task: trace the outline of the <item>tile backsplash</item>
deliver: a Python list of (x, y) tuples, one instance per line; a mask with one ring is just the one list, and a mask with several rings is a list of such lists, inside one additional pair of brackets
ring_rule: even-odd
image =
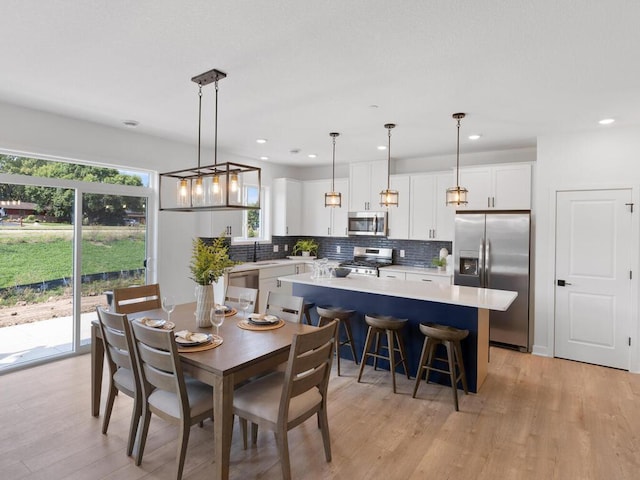
[[(350, 260), (353, 256), (353, 247), (358, 246), (377, 248), (393, 248), (393, 263), (398, 265), (431, 267), (433, 258), (438, 258), (441, 247), (446, 249), (452, 254), (452, 242), (442, 241), (397, 240), (377, 237), (313, 237), (319, 245), (318, 257), (339, 261)], [(243, 262), (251, 262), (254, 258), (254, 247), (257, 261), (285, 258), (290, 255), (293, 247), (299, 238), (311, 238), (306, 236), (302, 237), (286, 236), (274, 236), (271, 243), (265, 243), (237, 245), (230, 245), (229, 252), (232, 260)], [(400, 250), (404, 250), (405, 258), (400, 258)], [(278, 252), (274, 252), (274, 246), (278, 246)], [(340, 253), (337, 253), (337, 247), (340, 247)], [(205, 239), (206, 242), (213, 239)]]

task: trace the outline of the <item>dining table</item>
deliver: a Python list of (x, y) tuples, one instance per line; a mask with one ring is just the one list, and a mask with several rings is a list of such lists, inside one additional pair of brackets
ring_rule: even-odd
[[(280, 328), (268, 329), (258, 331), (239, 328), (238, 323), (244, 321), (241, 315), (226, 317), (224, 324), (220, 327), (219, 334), (223, 339), (222, 344), (209, 350), (194, 352), (180, 351), (181, 363), (184, 373), (213, 387), (214, 435), (214, 479), (228, 479), (233, 425), (233, 401), (234, 387), (263, 372), (270, 370), (287, 361), (294, 334), (311, 332), (315, 327), (299, 323), (285, 322)], [(91, 412), (93, 416), (99, 416), (104, 357), (104, 346), (98, 321), (94, 320), (91, 325), (91, 384)], [(171, 320), (175, 325), (175, 332), (186, 329), (193, 332), (213, 333), (211, 328), (196, 328), (195, 313), (196, 302), (178, 305), (171, 315)], [(164, 319), (168, 316), (160, 309), (128, 314), (130, 320), (143, 317)]]

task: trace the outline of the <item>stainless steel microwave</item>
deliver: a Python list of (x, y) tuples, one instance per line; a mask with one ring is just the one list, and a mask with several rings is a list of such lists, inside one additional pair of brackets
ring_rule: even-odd
[(348, 235), (353, 236), (387, 236), (387, 212), (379, 211), (361, 211), (359, 212), (349, 212), (348, 217)]

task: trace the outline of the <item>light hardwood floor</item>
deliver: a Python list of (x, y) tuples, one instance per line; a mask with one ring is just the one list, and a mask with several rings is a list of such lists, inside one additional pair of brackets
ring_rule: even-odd
[[(489, 377), (478, 395), (460, 396), (460, 412), (454, 412), (449, 388), (422, 384), (416, 400), (411, 398), (413, 382), (397, 374), (398, 394), (392, 394), (389, 373), (366, 368), (362, 384), (356, 384), (357, 368), (351, 361), (342, 362), (343, 376), (331, 378), (329, 409), (333, 462), (325, 463), (321, 437), (314, 418), (289, 433), (293, 477), (297, 479), (508, 479), (639, 479), (640, 471), (640, 375), (575, 362), (544, 358), (495, 348), (491, 350)], [(89, 355), (0, 376), (0, 479), (70, 479), (174, 479), (177, 430), (154, 416), (142, 466), (137, 468), (125, 452), (131, 400), (121, 394), (116, 402), (108, 435), (100, 434), (100, 420), (89, 416)], [(280, 479), (280, 470), (274, 438), (269, 432), (259, 432), (258, 447), (243, 451), (236, 421), (231, 456), (231, 479)], [(185, 480), (209, 479), (213, 436), (212, 422), (206, 422), (204, 428), (192, 427), (185, 468)]]

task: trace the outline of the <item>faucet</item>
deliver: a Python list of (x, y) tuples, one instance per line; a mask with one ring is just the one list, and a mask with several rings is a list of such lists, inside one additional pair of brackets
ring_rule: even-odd
[(256, 262), (257, 260), (257, 247), (258, 241), (254, 242), (253, 255), (253, 262)]

